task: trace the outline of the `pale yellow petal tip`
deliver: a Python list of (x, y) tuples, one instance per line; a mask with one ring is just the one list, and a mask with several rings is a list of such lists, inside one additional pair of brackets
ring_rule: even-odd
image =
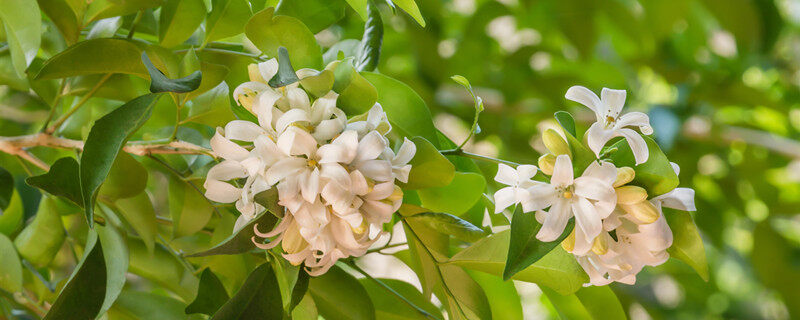
[(556, 157), (554, 154), (550, 153), (541, 156), (538, 160), (538, 165), (540, 170), (544, 173), (548, 175), (552, 175), (553, 173)]
[(624, 185), (632, 181), (635, 177), (635, 172), (633, 168), (629, 167), (621, 167), (617, 169), (617, 176), (616, 180), (613, 185), (616, 188)]
[(572, 252), (574, 250), (575, 244), (575, 230), (573, 229), (571, 233), (561, 242), (561, 245), (564, 250), (568, 252)]
[(595, 254), (600, 255), (606, 254), (608, 251), (608, 244), (606, 239), (603, 235), (599, 235), (601, 236), (596, 237), (593, 243), (593, 245), (591, 249)]
[(571, 152), (569, 146), (565, 140), (554, 129), (549, 129), (544, 132), (542, 137), (544, 144), (550, 152), (556, 155), (560, 155), (565, 154), (571, 156)]
[(642, 201), (637, 203), (628, 205), (620, 205), (628, 214), (630, 214), (638, 220), (645, 224), (649, 224), (654, 222), (658, 219), (659, 215), (658, 211), (653, 204), (648, 201)]
[(638, 203), (647, 200), (647, 193), (645, 189), (637, 186), (627, 185), (616, 188), (617, 200), (618, 204), (629, 205)]

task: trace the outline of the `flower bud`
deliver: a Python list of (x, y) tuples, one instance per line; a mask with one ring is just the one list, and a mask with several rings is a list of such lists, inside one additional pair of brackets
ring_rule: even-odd
[(621, 167), (617, 169), (617, 176), (616, 180), (612, 186), (616, 188), (620, 186), (624, 185), (632, 181), (635, 176), (635, 172), (633, 168), (629, 167)]
[(541, 156), (538, 160), (538, 165), (540, 170), (544, 173), (548, 175), (552, 175), (553, 173), (554, 165), (556, 160), (556, 156), (552, 153), (548, 153)]
[(542, 137), (545, 145), (549, 151), (555, 155), (560, 155), (565, 154), (571, 156), (571, 152), (568, 144), (554, 129), (549, 129), (544, 132)]
[(568, 252), (572, 252), (574, 250), (575, 242), (575, 230), (573, 229), (571, 233), (562, 241), (561, 245), (564, 250)]
[(250, 81), (266, 83), (268, 81), (265, 81), (261, 75), (259, 68), (257, 64), (251, 64), (249, 65), (248, 66), (248, 72), (250, 80)]
[(626, 185), (615, 189), (617, 196), (617, 203), (624, 205), (630, 205), (635, 204), (642, 201), (646, 201), (647, 197), (647, 193), (646, 190), (640, 187), (631, 185)]
[(602, 233), (600, 236), (596, 237), (593, 243), (593, 245), (591, 249), (594, 253), (598, 255), (602, 255), (608, 252), (608, 245), (606, 237)]
[(620, 207), (629, 214), (630, 214), (638, 220), (645, 224), (649, 224), (654, 222), (658, 219), (659, 215), (658, 211), (653, 204), (648, 201), (643, 201), (633, 204), (620, 204)]
[(293, 223), (284, 233), (281, 243), (282, 247), (284, 251), (289, 254), (293, 254), (302, 251), (308, 244), (302, 236), (299, 231), (297, 224)]

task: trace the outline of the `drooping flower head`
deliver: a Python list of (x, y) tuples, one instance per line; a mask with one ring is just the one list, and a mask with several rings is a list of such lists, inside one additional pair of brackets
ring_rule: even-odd
[[(257, 116), (258, 123), (235, 119), (218, 131), (211, 141), (212, 150), (225, 160), (210, 169), (205, 185), (208, 199), (225, 203), (233, 203), (242, 214), (236, 224), (240, 226), (266, 210), (254, 200), (259, 193), (272, 189), (277, 192), (279, 206), (285, 209), (279, 224), (270, 232), (262, 232), (255, 225), (255, 233), (262, 238), (272, 238), (269, 242), (255, 241), (260, 248), (269, 249), (280, 244), (285, 258), (295, 265), (304, 264), (311, 275), (323, 274), (340, 258), (363, 255), (381, 233), (382, 226), (401, 205), (403, 194), (396, 181), (406, 182), (411, 167), (408, 163), (416, 152), (416, 146), (406, 138), (395, 152), (386, 136), (391, 127), (380, 105), (375, 103), (364, 120), (348, 122), (345, 113), (336, 106), (338, 95), (332, 91), (315, 99), (296, 83), (274, 89), (266, 83), (277, 73), (277, 62), (273, 59), (250, 67), (251, 81), (242, 84), (234, 90), (234, 99)], [(242, 146), (232, 140), (252, 144), (251, 148)], [(302, 70), (297, 72), (299, 77), (310, 74)]]

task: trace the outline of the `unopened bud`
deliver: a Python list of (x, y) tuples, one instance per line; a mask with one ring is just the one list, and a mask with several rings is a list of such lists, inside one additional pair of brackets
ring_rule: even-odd
[(622, 186), (615, 189), (617, 196), (617, 203), (624, 205), (631, 205), (640, 202), (647, 200), (647, 193), (645, 189), (637, 186), (629, 185), (625, 185), (627, 186)]
[(575, 242), (575, 230), (573, 229), (571, 233), (562, 241), (561, 245), (564, 250), (568, 252), (572, 252), (574, 250)]
[(249, 64), (248, 66), (248, 70), (250, 81), (266, 83), (266, 82), (261, 75), (259, 68), (257, 64)]
[(549, 129), (544, 132), (542, 137), (544, 144), (550, 152), (556, 155), (560, 155), (565, 154), (571, 156), (571, 152), (569, 146), (565, 140), (553, 129)]
[(629, 167), (621, 167), (617, 169), (617, 176), (616, 180), (612, 186), (616, 188), (622, 186), (632, 181), (635, 176), (635, 172), (633, 168)]
[(302, 251), (308, 245), (307, 243), (300, 233), (298, 228), (296, 224), (293, 224), (285, 231), (281, 242), (282, 247), (285, 252), (289, 254), (293, 254)]
[(649, 224), (654, 222), (658, 219), (659, 215), (658, 211), (653, 204), (648, 201), (642, 201), (637, 203), (628, 205), (624, 204), (619, 205), (623, 208), (623, 210), (630, 214), (638, 220), (645, 224)]
[(591, 249), (594, 253), (598, 255), (602, 255), (608, 252), (608, 244), (606, 238), (603, 233), (594, 239), (593, 245)]
[(388, 200), (393, 201), (391, 202), (402, 200), (404, 194), (402, 190), (399, 186), (395, 186), (393, 192), (387, 199)]
[(541, 156), (538, 160), (538, 165), (540, 170), (544, 173), (548, 175), (552, 175), (556, 159), (555, 155), (551, 153), (549, 153)]

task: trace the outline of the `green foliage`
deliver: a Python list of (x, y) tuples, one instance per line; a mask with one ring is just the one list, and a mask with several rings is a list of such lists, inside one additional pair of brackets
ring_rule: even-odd
[(247, 252), (255, 248), (252, 239), (255, 235), (254, 228), (256, 226), (261, 230), (271, 230), (278, 220), (273, 214), (266, 213), (252, 220), (243, 226), (233, 234), (211, 249), (192, 254), (191, 257), (199, 257), (212, 255), (229, 254), (238, 254)]
[(3, 262), (0, 266), (0, 289), (10, 292), (18, 292), (22, 289), (23, 279), (22, 266), (18, 255), (11, 240), (6, 236), (0, 233), (0, 256)]
[(209, 42), (233, 36), (243, 32), (248, 20), (252, 14), (249, 3), (245, 0), (212, 0), (211, 11), (206, 19), (206, 28), (204, 46)]
[(28, 261), (36, 267), (40, 268), (45, 267), (51, 262), (62, 245), (66, 236), (59, 212), (57, 210), (56, 200), (48, 197), (43, 197), (33, 221), (28, 225), (18, 234), (14, 240), (14, 244), (21, 257)]
[(212, 315), (230, 299), (223, 285), (216, 275), (209, 269), (204, 269), (201, 273), (197, 296), (195, 298), (185, 309), (185, 314), (200, 313), (208, 315)]
[(679, 180), (672, 167), (668, 158), (661, 150), (657, 143), (649, 137), (644, 136), (649, 152), (648, 160), (644, 163), (636, 165), (629, 145), (626, 140), (621, 140), (609, 147), (609, 150), (616, 148), (616, 151), (612, 151), (610, 158), (618, 167), (626, 166), (633, 167), (636, 173), (633, 183), (640, 185), (648, 190), (650, 196), (657, 196), (669, 192), (678, 186)]
[(100, 38), (79, 42), (47, 60), (36, 75), (35, 79), (55, 79), (83, 75), (113, 73), (120, 73), (136, 75), (143, 78), (147, 77), (147, 72), (140, 60), (142, 50), (129, 40), (119, 39)]
[(206, 13), (205, 1), (201, 0), (167, 0), (162, 7), (159, 23), (159, 40), (161, 45), (165, 47), (173, 47), (182, 43), (190, 37), (205, 19)]
[(24, 77), (27, 68), (36, 56), (40, 46), (41, 40), (41, 14), (37, 2), (32, 0), (3, 0), (0, 5), (4, 9), (0, 11), (0, 21), (2, 21), (5, 31), (5, 37), (7, 41), (13, 63), (14, 69), (19, 77)]
[(503, 280), (511, 279), (514, 275), (536, 262), (554, 249), (571, 233), (574, 226), (574, 221), (570, 221), (560, 237), (551, 242), (543, 242), (536, 239), (536, 235), (543, 226), (535, 221), (535, 213), (522, 213), (521, 206), (517, 206), (511, 222), (510, 240), (505, 268), (503, 272)]
[(406, 219), (420, 223), (430, 228), (445, 234), (451, 235), (456, 238), (464, 241), (471, 242), (477, 241), (486, 235), (483, 230), (456, 216), (447, 213), (429, 212), (425, 212), (406, 217)]
[(275, 273), (270, 264), (265, 263), (255, 269), (248, 277), (244, 284), (235, 295), (222, 306), (211, 318), (215, 320), (244, 319), (263, 319), (267, 320), (276, 319), (282, 319), (282, 310), (279, 287), (275, 275)]
[(673, 244), (667, 251), (673, 257), (685, 262), (695, 270), (705, 282), (709, 280), (709, 273), (704, 245), (696, 226), (690, 214), (687, 212), (666, 209), (665, 216), (673, 232)]
[(417, 151), (414, 157), (411, 161), (412, 168), (410, 172), (408, 181), (403, 188), (408, 189), (436, 188), (445, 187), (451, 184), (455, 176), (455, 169), (452, 163), (448, 161), (445, 157), (441, 155), (434, 145), (423, 137), (415, 137), (410, 140), (416, 145)]
[[(469, 210), (481, 197), (486, 186), (486, 182), (483, 176), (477, 173), (465, 172), (455, 172), (451, 181), (448, 185), (441, 187), (432, 187), (421, 189), (417, 191), (423, 206), (431, 210), (439, 212), (444, 212), (460, 216)], [(428, 180), (432, 179), (431, 175), (438, 175), (435, 170), (430, 170), (425, 176)], [(415, 173), (418, 175), (424, 171)], [(422, 171), (427, 168), (421, 167)]]
[(292, 65), (298, 68), (307, 68), (318, 69), (322, 67), (322, 61), (321, 50), (313, 35), (303, 23), (295, 17), (275, 15), (274, 8), (267, 8), (255, 14), (247, 23), (245, 30), (246, 35), (263, 54), (272, 57), (278, 56), (278, 47), (284, 47), (288, 49)]
[(364, 27), (364, 31), (357, 55), (358, 59), (355, 66), (357, 71), (374, 71), (378, 64), (379, 60), (384, 31), (383, 28), (383, 22), (379, 11), (373, 2), (369, 2), (367, 6), (368, 12), (368, 18)]
[(145, 52), (143, 52), (141, 58), (150, 76), (151, 83), (150, 90), (153, 93), (167, 92), (182, 93), (190, 92), (195, 90), (201, 85), (202, 75), (199, 70), (194, 72), (188, 76), (178, 79), (169, 79), (159, 70), (154, 66)]
[(30, 185), (39, 188), (53, 195), (59, 196), (64, 198), (79, 206), (83, 206), (83, 200), (79, 183), (79, 165), (75, 159), (71, 157), (65, 157), (59, 159), (53, 164), (48, 172), (38, 176), (30, 177), (25, 181)]
[(625, 320), (627, 317), (617, 297), (609, 287), (605, 286), (599, 287), (593, 286), (581, 288), (581, 289), (571, 295), (561, 295), (547, 288), (542, 288), (543, 293), (547, 296), (549, 301), (551, 302), (561, 318), (570, 319), (618, 319)]
[(338, 267), (333, 267), (328, 272), (323, 275), (310, 280), (308, 289), (315, 302), (317, 308), (319, 312), (325, 319), (338, 320), (350, 319), (359, 320), (363, 320), (376, 319), (376, 315), (375, 308), (367, 292), (360, 282), (354, 277)]

